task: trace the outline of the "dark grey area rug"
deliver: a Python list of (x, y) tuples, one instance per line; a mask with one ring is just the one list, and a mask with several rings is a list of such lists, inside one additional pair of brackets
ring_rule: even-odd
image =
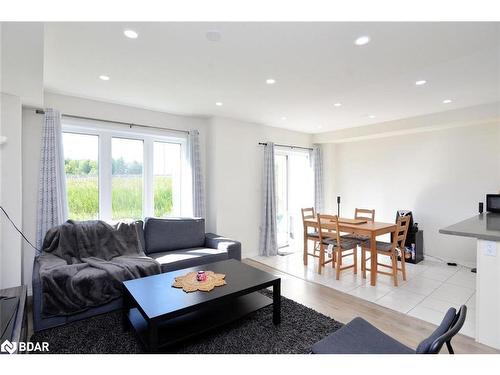
[[(245, 318), (167, 349), (164, 353), (195, 354), (264, 354), (268, 353), (279, 354), (309, 353), (312, 345), (330, 333), (340, 328), (342, 324), (305, 306), (286, 298), (282, 296), (282, 314), (281, 325), (275, 326), (272, 322), (272, 305), (249, 315)], [(93, 353), (97, 354), (116, 353), (143, 353), (144, 351), (133, 330), (126, 331), (122, 328), (121, 311), (116, 311), (40, 332), (35, 334), (31, 338), (32, 342), (49, 342), (50, 353)]]

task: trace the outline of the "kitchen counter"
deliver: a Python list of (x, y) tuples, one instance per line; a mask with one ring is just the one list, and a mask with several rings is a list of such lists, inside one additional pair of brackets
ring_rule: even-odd
[(500, 241), (500, 214), (490, 213), (483, 213), (439, 230), (440, 233), (444, 234), (475, 238), (490, 241)]
[(500, 349), (500, 258), (499, 254), (500, 250), (500, 214), (490, 213), (483, 213), (439, 230), (443, 234), (476, 238), (476, 263), (477, 267), (476, 280), (476, 298), (475, 319), (476, 341)]

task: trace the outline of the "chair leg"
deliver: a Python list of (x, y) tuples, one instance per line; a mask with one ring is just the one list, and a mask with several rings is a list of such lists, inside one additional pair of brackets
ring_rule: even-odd
[[(357, 248), (359, 247), (360, 250), (361, 248), (361, 258), (363, 261), (363, 251), (362, 247), (358, 245)], [(365, 270), (364, 269), (364, 266), (362, 262), (361, 267), (361, 271)]]
[(449, 354), (454, 354), (454, 351), (452, 346), (451, 345), (451, 341), (447, 341), (446, 344)]
[(404, 253), (404, 251), (402, 251), (401, 254), (401, 267), (403, 280), (406, 281), (406, 267), (405, 262), (406, 264)]
[(366, 278), (366, 253), (364, 248), (362, 246), (361, 249), (361, 253), (362, 261), (361, 259), (362, 264), (361, 265), (362, 272), (362, 276), (365, 280)]
[(303, 252), (304, 250), (303, 257), (303, 263), (306, 267), (308, 263), (308, 240), (306, 236), (304, 236), (304, 247)]
[(339, 280), (340, 276), (340, 272), (341, 264), (342, 254), (340, 246), (339, 248), (338, 246), (336, 250), (337, 254), (337, 260), (338, 260), (336, 268), (336, 280)]
[(357, 274), (357, 250), (358, 252), (357, 245), (353, 250), (353, 254), (354, 270), (354, 274)]
[(324, 248), (323, 244), (320, 244), (320, 252), (319, 259), (318, 270), (318, 274), (321, 274), (323, 265), (324, 263)]
[(391, 255), (392, 265), (392, 270), (394, 282), (394, 286), (398, 287), (398, 283), (397, 266), (397, 255), (393, 254)]

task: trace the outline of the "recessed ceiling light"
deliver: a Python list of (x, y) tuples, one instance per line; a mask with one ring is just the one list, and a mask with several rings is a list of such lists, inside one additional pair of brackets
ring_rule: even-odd
[(452, 103), (452, 100), (450, 99), (445, 99), (444, 101), (443, 99), (443, 104), (447, 104)]
[(268, 78), (270, 79), (266, 79), (266, 84), (271, 85), (275, 84), (276, 82), (276, 80), (272, 78)]
[(216, 102), (215, 105), (217, 106), (221, 106), (224, 104), (221, 102)]
[(428, 82), (425, 80), (419, 80), (415, 82), (415, 85), (420, 86), (424, 85)]
[(361, 36), (356, 39), (354, 43), (359, 46), (365, 45), (369, 43), (371, 39), (369, 36), (365, 35), (366, 36)]
[(218, 31), (208, 31), (205, 36), (208, 41), (215, 42), (219, 42), (221, 39), (221, 33)]
[(288, 118), (284, 116), (282, 117), (281, 118), (282, 121), (286, 121), (287, 119)]
[(104, 81), (109, 81), (110, 79), (110, 77), (106, 75), (100, 75), (99, 78), (100, 79)]
[(337, 102), (339, 103), (334, 103), (334, 107), (341, 107), (342, 105), (342, 103)]
[(373, 119), (377, 117), (374, 115), (371, 115), (367, 116), (371, 119)]
[(136, 31), (129, 29), (123, 31), (124, 34), (127, 38), (134, 39), (138, 38), (138, 33)]

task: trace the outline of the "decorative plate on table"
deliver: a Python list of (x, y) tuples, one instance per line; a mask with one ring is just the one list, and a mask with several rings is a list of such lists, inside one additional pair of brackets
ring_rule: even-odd
[(197, 290), (207, 292), (212, 290), (216, 287), (226, 285), (225, 274), (218, 274), (211, 271), (205, 271), (205, 280), (198, 280), (198, 272), (190, 272), (185, 275), (176, 277), (172, 286), (176, 288), (182, 288), (186, 293), (197, 291)]

